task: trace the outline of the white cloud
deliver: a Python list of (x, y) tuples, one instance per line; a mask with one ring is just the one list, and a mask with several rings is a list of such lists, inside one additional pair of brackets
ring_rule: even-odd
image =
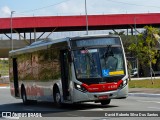
[[(141, 13), (154, 12), (158, 12), (160, 11), (160, 7), (157, 5), (160, 4), (160, 1), (156, 0), (148, 1), (146, 3), (146, 0), (140, 0), (142, 1), (136, 0), (132, 1), (126, 0), (87, 0), (87, 6), (88, 14), (117, 14), (134, 13)], [(84, 9), (85, 11), (84, 4), (84, 0), (72, 0), (61, 4), (51, 9), (55, 11), (52, 13), (56, 13), (55, 12), (61, 15), (61, 14), (63, 15), (67, 14), (70, 15), (74, 14), (76, 15), (81, 14), (85, 14)]]
[[(114, 4), (105, 0), (87, 0), (87, 10), (88, 14), (114, 14), (123, 13), (121, 12), (126, 13), (126, 10), (123, 10), (123, 9), (119, 7), (119, 5)], [(84, 0), (70, 0), (72, 1), (65, 2), (59, 5), (53, 7), (52, 9), (53, 13), (55, 13), (59, 15), (78, 15), (83, 14), (84, 16), (85, 12), (85, 4)]]
[(9, 17), (11, 13), (11, 11), (9, 7), (7, 6), (3, 6), (0, 10), (0, 14), (1, 12), (0, 17)]
[(61, 14), (65, 14), (63, 15), (68, 14), (78, 14), (76, 15), (80, 14), (84, 14), (84, 7), (83, 3), (78, 0), (76, 1), (69, 1), (61, 4), (55, 7), (54, 6), (54, 11), (61, 15)]
[[(128, 0), (87, 0), (87, 8), (88, 14), (114, 14), (137, 13), (160, 12), (160, 8), (158, 5), (160, 4), (160, 0), (151, 0), (146, 2), (146, 0), (136, 0), (132, 1)], [(49, 7), (45, 7), (45, 4), (43, 9), (40, 9), (32, 12), (20, 13), (18, 12), (30, 10), (34, 9), (39, 8), (38, 6), (33, 8), (33, 5), (31, 9), (28, 5), (23, 6), (23, 9), (26, 9), (24, 10), (22, 10), (22, 5), (20, 5), (20, 3), (15, 4), (18, 6), (21, 6), (21, 8), (17, 7), (14, 8), (14, 7), (10, 5), (16, 12), (14, 13), (14, 17), (23, 16), (33, 16), (33, 15), (37, 16), (42, 16), (49, 15), (47, 16), (54, 15), (52, 16), (61, 15), (80, 15), (85, 14), (85, 0), (68, 0), (70, 1), (63, 2), (60, 4), (54, 5)], [(9, 17), (10, 15), (10, 10), (9, 5), (8, 3), (6, 7), (4, 4), (2, 8), (0, 8), (0, 17)], [(51, 0), (49, 0), (45, 3), (47, 4), (51, 4)], [(43, 7), (42, 3), (36, 4), (42, 7)]]

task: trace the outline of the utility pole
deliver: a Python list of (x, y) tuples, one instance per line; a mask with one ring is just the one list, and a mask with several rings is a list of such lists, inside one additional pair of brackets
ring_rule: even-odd
[(86, 20), (86, 35), (88, 35), (88, 21), (87, 8), (87, 4), (86, 0), (85, 1), (85, 8)]
[(11, 18), (10, 22), (11, 34), (11, 50), (13, 50), (13, 43), (12, 32), (13, 32), (12, 27), (12, 21), (13, 13), (16, 11), (11, 11)]
[[(134, 17), (135, 29), (135, 33), (136, 45), (138, 45), (137, 37), (137, 33), (136, 22), (136, 17)], [(137, 70), (137, 77), (139, 77), (139, 66), (138, 57), (136, 58)]]

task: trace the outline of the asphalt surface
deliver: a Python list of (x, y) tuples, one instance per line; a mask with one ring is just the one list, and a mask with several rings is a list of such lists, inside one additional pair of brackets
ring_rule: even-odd
[[(42, 114), (43, 117), (47, 117), (47, 119), (57, 119), (55, 120), (63, 119), (67, 120), (74, 119), (76, 120), (81, 119), (103, 120), (107, 120), (109, 119), (113, 120), (120, 119), (124, 120), (127, 119), (145, 119), (149, 120), (151, 119), (155, 120), (156, 119), (160, 119), (160, 111), (159, 114), (159, 117), (135, 117), (113, 116), (105, 116), (106, 113), (110, 113), (110, 112), (119, 114), (120, 112), (125, 113), (127, 113), (125, 111), (129, 112), (129, 114), (133, 113), (136, 114), (137, 112), (141, 114), (142, 113), (147, 114), (147, 112), (151, 112), (156, 114), (156, 112), (160, 110), (160, 99), (155, 97), (144, 97), (130, 96), (126, 99), (113, 99), (110, 104), (110, 105), (103, 106), (98, 103), (89, 102), (80, 104), (68, 105), (62, 108), (58, 108), (51, 103), (45, 102), (39, 102), (36, 104), (34, 104), (26, 106), (22, 104), (22, 100), (13, 98), (10, 94), (10, 92), (9, 88), (2, 88), (1, 86), (0, 91), (0, 114), (2, 114), (1, 112), (7, 111), (8, 112), (13, 111), (25, 113), (24, 112), (36, 113), (35, 112), (43, 113)], [(37, 119), (35, 118), (28, 118), (31, 119)], [(43, 119), (45, 118), (40, 118)]]
[(130, 88), (129, 91), (129, 96), (145, 97), (159, 98), (160, 98), (160, 89), (156, 88), (158, 89), (152, 88)]

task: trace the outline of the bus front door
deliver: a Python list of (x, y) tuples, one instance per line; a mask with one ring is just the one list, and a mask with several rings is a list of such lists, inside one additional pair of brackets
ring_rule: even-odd
[(62, 84), (63, 98), (65, 100), (69, 100), (69, 65), (68, 58), (68, 54), (67, 50), (62, 50), (60, 53), (61, 67), (61, 80)]
[(19, 92), (18, 81), (18, 70), (17, 66), (18, 68), (17, 63), (17, 58), (13, 58), (13, 75), (14, 85), (15, 93), (15, 97), (18, 97), (19, 96)]

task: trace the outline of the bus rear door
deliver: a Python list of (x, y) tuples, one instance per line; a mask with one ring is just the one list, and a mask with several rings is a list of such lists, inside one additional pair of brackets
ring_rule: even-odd
[(69, 67), (68, 54), (68, 50), (61, 50), (60, 53), (61, 69), (61, 80), (62, 84), (63, 98), (65, 100), (70, 100), (68, 99), (69, 95)]
[(15, 93), (15, 97), (18, 97), (19, 96), (19, 92), (18, 81), (18, 70), (17, 66), (18, 68), (17, 63), (17, 58), (13, 58), (13, 75), (14, 85)]

